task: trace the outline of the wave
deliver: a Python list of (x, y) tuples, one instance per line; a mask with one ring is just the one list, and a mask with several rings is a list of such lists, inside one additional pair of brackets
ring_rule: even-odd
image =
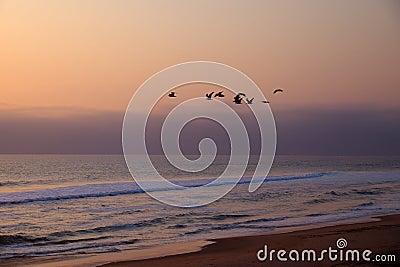
[[(36, 180), (27, 180), (9, 181), (11, 180), (5, 181), (1, 181), (0, 183), (0, 187), (5, 186), (19, 186), (21, 185), (26, 186), (26, 185), (49, 184), (50, 181), (48, 179), (44, 179), (38, 180), (34, 179)], [(62, 182), (67, 180), (58, 180), (58, 182)]]
[(0, 182), (0, 187), (3, 186), (12, 186), (20, 184), (19, 182), (11, 181), (3, 181), (5, 182)]
[(222, 214), (218, 215), (207, 217), (202, 218), (208, 220), (213, 220), (218, 221), (230, 219), (241, 218), (249, 217), (252, 215), (240, 214)]
[[(42, 201), (52, 201), (70, 199), (113, 196), (129, 194), (143, 193), (143, 190), (134, 182), (116, 182), (112, 183), (92, 184), (76, 186), (70, 186), (46, 189), (20, 192), (6, 193), (0, 194), (0, 205), (13, 204), (18, 204)], [(292, 176), (283, 176), (269, 177), (264, 182), (273, 182), (288, 181), (302, 179), (318, 178), (333, 173), (323, 172)], [(193, 187), (203, 185), (211, 182), (215, 179), (205, 179), (188, 180), (174, 181), (173, 182), (182, 186), (186, 186)], [(224, 185), (234, 183), (234, 179), (227, 178), (224, 180), (214, 186)], [(251, 182), (252, 177), (244, 177), (239, 182), (239, 184), (247, 184)], [(157, 188), (153, 191), (165, 191), (165, 188)], [(262, 178), (254, 178), (257, 179), (264, 179)]]
[(318, 217), (328, 215), (330, 214), (324, 213), (312, 213), (310, 214), (304, 215), (307, 217)]
[(365, 207), (374, 205), (374, 202), (367, 202), (365, 203), (363, 203), (356, 206), (358, 207)]
[(375, 188), (371, 189), (367, 190), (369, 189), (362, 190), (354, 189), (353, 188), (352, 193), (362, 195), (379, 195), (383, 193), (384, 193), (384, 189), (378, 188)]
[(47, 241), (49, 240), (45, 237), (39, 237), (27, 236), (16, 234), (18, 235), (0, 235), (0, 245), (10, 245), (22, 243), (35, 243), (40, 242)]
[(136, 223), (128, 223), (111, 225), (103, 226), (87, 229), (81, 229), (74, 231), (67, 231), (55, 232), (48, 235), (51, 237), (57, 237), (70, 236), (95, 233), (95, 234), (112, 232), (126, 230), (132, 230), (145, 227), (151, 227), (153, 226), (165, 224), (165, 223), (167, 219), (165, 218), (156, 218), (154, 219), (141, 221)]
[(25, 251), (10, 251), (0, 255), (0, 260), (16, 257), (37, 256), (47, 255), (45, 256), (56, 255), (66, 255), (89, 254), (96, 253), (115, 252), (119, 252), (120, 250), (117, 246), (132, 245), (137, 244), (140, 240), (134, 238), (120, 241), (110, 242), (103, 242), (77, 243), (73, 243), (76, 245), (68, 247), (64, 245), (72, 242), (62, 243), (58, 243), (52, 242), (41, 244), (42, 245), (41, 249), (37, 249), (37, 247), (31, 246), (27, 246)]

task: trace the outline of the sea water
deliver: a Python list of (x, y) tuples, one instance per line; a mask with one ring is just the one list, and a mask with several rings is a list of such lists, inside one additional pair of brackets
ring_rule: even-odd
[[(240, 235), (264, 233), (284, 227), (302, 226), (400, 212), (400, 157), (335, 157), (277, 156), (269, 175), (261, 187), (253, 193), (248, 192), (249, 181), (257, 163), (257, 157), (251, 157), (244, 177), (232, 191), (220, 200), (200, 208), (180, 208), (168, 206), (151, 198), (138, 187), (130, 175), (122, 155), (0, 155), (0, 259), (25, 256), (88, 254), (147, 248), (162, 244)], [(168, 179), (178, 184), (196, 186), (210, 182), (223, 172), (229, 157), (220, 155), (210, 167), (199, 173), (189, 174), (178, 170), (172, 166), (161, 156), (153, 156), (152, 160), (158, 171)]]

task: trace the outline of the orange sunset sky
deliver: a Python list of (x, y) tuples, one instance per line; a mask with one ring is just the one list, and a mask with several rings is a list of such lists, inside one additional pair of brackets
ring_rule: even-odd
[[(349, 109), (378, 110), (383, 114), (400, 110), (400, 3), (394, 0), (314, 1), (177, 1), (76, 1), (4, 1), (0, 1), (0, 119), (3, 125), (2, 138), (4, 153), (23, 152), (58, 152), (58, 148), (41, 151), (43, 144), (32, 136), (41, 136), (40, 132), (32, 133), (30, 142), (10, 136), (21, 129), (22, 122), (33, 123), (33, 117), (68, 116), (72, 113), (78, 120), (88, 114), (100, 114), (106, 121), (110, 114), (122, 114), (135, 90), (150, 76), (166, 67), (183, 62), (197, 60), (215, 61), (230, 65), (242, 71), (256, 82), (266, 95), (270, 95), (273, 88), (280, 87), (285, 88), (285, 96), (279, 98), (279, 102), (270, 104), (275, 111), (281, 110), (288, 126), (293, 118), (289, 111), (310, 108), (341, 111)], [(111, 124), (119, 131), (120, 119), (119, 115)], [(45, 130), (46, 121), (34, 122)], [(18, 140), (19, 151), (14, 144), (8, 145), (13, 139)]]

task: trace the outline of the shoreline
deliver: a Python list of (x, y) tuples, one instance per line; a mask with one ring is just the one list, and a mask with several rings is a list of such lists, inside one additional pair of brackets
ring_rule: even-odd
[[(238, 235), (227, 237), (162, 245), (145, 249), (76, 256), (52, 256), (17, 258), (0, 261), (0, 266), (33, 266), (38, 267), (65, 266), (94, 266), (113, 267), (136, 266), (167, 266), (172, 264), (176, 266), (185, 266), (189, 264), (195, 266), (213, 265), (218, 266), (244, 266), (266, 264), (275, 266), (283, 263), (276, 262), (259, 262), (256, 257), (256, 253), (268, 242), (268, 246), (278, 249), (306, 248), (320, 250), (329, 246), (335, 247), (336, 241), (341, 235), (348, 240), (350, 249), (352, 244), (365, 249), (370, 249), (378, 254), (380, 241), (384, 237), (383, 247), (394, 252), (399, 262), (400, 241), (395, 240), (395, 236), (400, 236), (400, 213), (374, 216), (357, 218), (332, 222), (280, 228), (267, 233), (247, 233), (247, 235)], [(368, 247), (370, 242), (374, 247)], [(383, 250), (387, 254), (392, 252)], [(303, 264), (310, 264), (310, 262), (303, 262)], [(330, 262), (332, 266), (336, 262)], [(311, 244), (307, 248), (306, 244)], [(330, 266), (328, 262), (326, 266)]]
[[(312, 249), (319, 251), (326, 249), (330, 246), (336, 249), (336, 241), (340, 238), (345, 238), (348, 243), (348, 249), (358, 249), (361, 251), (368, 249), (373, 252), (373, 256), (378, 254), (389, 255), (394, 255), (397, 262), (400, 260), (400, 240), (396, 237), (400, 236), (400, 214), (390, 214), (369, 217), (369, 221), (349, 223), (345, 223), (338, 221), (336, 225), (324, 226), (281, 233), (272, 233), (261, 235), (234, 237), (215, 239), (213, 244), (205, 246), (202, 250), (185, 254), (167, 256), (141, 260), (119, 261), (108, 263), (100, 266), (105, 267), (148, 266), (201, 266), (259, 266), (268, 264), (268, 266), (287, 266), (287, 264), (301, 266), (312, 266), (314, 262), (287, 262), (271, 261), (260, 262), (256, 256), (257, 252), (267, 244), (272, 248), (277, 250), (284, 249), (288, 251), (292, 249), (302, 250), (305, 249)], [(373, 262), (334, 262), (325, 260), (317, 263), (320, 266), (346, 266), (350, 265), (372, 266)], [(385, 266), (395, 266), (395, 262), (390, 263), (385, 263)]]

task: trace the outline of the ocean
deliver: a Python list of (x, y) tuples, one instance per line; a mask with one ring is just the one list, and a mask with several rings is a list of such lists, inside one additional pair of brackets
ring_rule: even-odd
[[(345, 157), (277, 156), (268, 177), (260, 188), (252, 194), (247, 191), (250, 177), (258, 158), (251, 158), (245, 176), (233, 190), (220, 200), (200, 208), (181, 208), (168, 206), (151, 198), (136, 185), (129, 173), (122, 155), (0, 155), (0, 259), (28, 256), (72, 255), (111, 252), (124, 250), (149, 248), (162, 244), (262, 233), (286, 227), (304, 226), (399, 212), (400, 208), (400, 157)], [(206, 183), (217, 177), (226, 168), (227, 156), (219, 156), (211, 166), (200, 173), (192, 174), (181, 172), (168, 164), (162, 156), (155, 156), (151, 158), (159, 172), (174, 182), (192, 186)]]

